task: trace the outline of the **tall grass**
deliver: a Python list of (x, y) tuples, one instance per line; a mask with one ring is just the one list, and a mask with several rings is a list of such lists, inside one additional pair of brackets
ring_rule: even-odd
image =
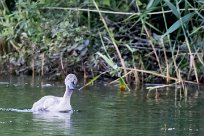
[[(81, 40), (72, 41), (73, 35), (80, 39), (81, 34), (89, 39), (93, 45), (89, 47), (91, 57), (82, 60), (90, 64), (99, 65), (104, 62), (106, 62), (105, 68), (97, 73), (99, 76), (95, 76), (91, 82), (97, 79), (102, 75), (98, 73), (108, 74), (119, 78), (112, 82), (118, 81), (121, 86), (129, 84), (133, 84), (137, 85), (146, 82), (150, 82), (174, 84), (181, 84), (184, 89), (185, 83), (193, 83), (198, 84), (204, 82), (203, 73), (204, 75), (203, 46), (202, 42), (203, 36), (203, 1), (187, 1), (151, 0), (147, 2), (142, 0), (121, 2), (114, 0), (99, 1), (99, 0), (94, 1), (86, 0), (82, 2), (78, 2), (71, 0), (67, 3), (59, 2), (56, 7), (56, 1), (46, 1), (39, 3), (31, 3), (33, 8), (29, 8), (28, 2), (23, 8), (19, 4), (20, 11), (27, 10), (24, 12), (17, 12), (15, 16), (19, 15), (18, 22), (14, 22), (16, 18), (11, 18), (13, 14), (5, 16), (1, 21), (0, 27), (3, 27), (7, 29), (0, 30), (2, 34), (14, 42), (18, 32), (25, 31), (29, 34), (31, 43), (39, 43), (46, 46), (36, 47), (43, 50), (46, 48), (41, 61), (41, 74), (44, 74), (43, 70), (46, 65), (46, 53), (51, 51), (51, 48), (57, 51), (58, 46), (52, 47), (50, 46), (55, 39), (55, 45), (63, 46), (65, 43), (63, 37), (70, 40), (72, 46)], [(42, 18), (47, 19), (54, 16), (48, 13), (53, 11), (57, 12), (66, 11), (63, 21), (48, 23), (48, 21), (43, 22)], [(52, 39), (49, 36), (50, 31), (42, 31), (41, 25), (47, 25), (60, 27), (56, 32)], [(60, 65), (63, 71), (65, 64), (62, 56), (60, 59)], [(13, 44), (13, 47), (20, 51), (19, 44)], [(15, 30), (7, 26), (15, 26)], [(132, 5), (138, 11), (131, 9)], [(90, 63), (85, 60), (95, 60)], [(42, 24), (40, 25), (37, 24), (38, 20)], [(42, 14), (44, 10), (48, 14)], [(73, 34), (73, 30), (79, 34)], [(68, 47), (64, 47), (64, 53)], [(88, 28), (89, 33), (84, 28)], [(40, 39), (44, 36), (44, 40)], [(84, 57), (76, 59), (79, 60)]]
[[(187, 0), (182, 4), (186, 6), (182, 10), (180, 7), (181, 4), (177, 1), (173, 3), (167, 0), (161, 2), (157, 1), (151, 1), (148, 3), (148, 7), (145, 11), (140, 9), (136, 1), (136, 5), (138, 9), (138, 13), (131, 15), (125, 20), (130, 22), (132, 18), (136, 19), (136, 22), (140, 22), (142, 29), (141, 33), (146, 35), (147, 40), (151, 46), (152, 50), (158, 65), (159, 73), (155, 73), (155, 72), (143, 69), (139, 70), (135, 68), (133, 64), (136, 63), (132, 56), (133, 61), (131, 67), (127, 67), (124, 65), (122, 65), (121, 69), (126, 70), (130, 70), (130, 72), (124, 71), (124, 75), (127, 76), (135, 71), (148, 74), (155, 75), (160, 77), (165, 78), (167, 83), (170, 83), (170, 81), (174, 80), (176, 84), (181, 84), (185, 89), (184, 82), (200, 84), (198, 73), (197, 63), (203, 64), (203, 61), (195, 58), (200, 58), (198, 54), (202, 53), (197, 51), (202, 47), (195, 47), (195, 41), (192, 40), (195, 35), (196, 37), (195, 31), (191, 28), (197, 27), (201, 27), (202, 21), (200, 22), (193, 19), (198, 18), (203, 19), (203, 17), (200, 10), (200, 13), (198, 8), (202, 5), (198, 5), (198, 7), (194, 7)], [(155, 33), (148, 30), (152, 29), (154, 31), (158, 31), (158, 28), (155, 27), (156, 24), (152, 22), (148, 22), (150, 17), (148, 16), (152, 14), (151, 8), (160, 10), (162, 11), (157, 11), (157, 15), (162, 14), (159, 19), (163, 18), (165, 29), (158, 33), (162, 33), (156, 37), (153, 35), (151, 35)], [(170, 10), (165, 11), (165, 9), (170, 9), (171, 13), (175, 20), (170, 26), (168, 21), (166, 15)], [(115, 48), (118, 48), (112, 33), (109, 35), (113, 44)], [(107, 31), (110, 31), (104, 19), (101, 19)], [(158, 48), (158, 44), (163, 52), (163, 56), (159, 55)], [(120, 54), (119, 56), (120, 60), (124, 60), (121, 54), (118, 49), (116, 54)], [(101, 18), (103, 17), (96, 3), (94, 3), (99, 13)], [(195, 80), (188, 81), (189, 79), (189, 75), (194, 76)], [(128, 45), (128, 48), (131, 54), (134, 49)], [(187, 67), (181, 67), (184, 59), (186, 60), (185, 65)], [(180, 50), (180, 46), (184, 46), (184, 51)], [(166, 54), (169, 49), (171, 53), (170, 56)], [(138, 78), (138, 74), (135, 74), (135, 78)], [(180, 38), (182, 43), (177, 42)], [(154, 5), (159, 6), (157, 7), (150, 7)], [(194, 8), (195, 12), (190, 12)], [(177, 32), (177, 36), (172, 35)], [(158, 42), (154, 42), (157, 37)], [(103, 59), (108, 63), (109, 60)], [(190, 73), (187, 75), (188, 69)], [(198, 26), (193, 26), (198, 24)], [(192, 70), (194, 74), (191, 73)], [(197, 28), (197, 30), (201, 28)], [(182, 57), (183, 59), (179, 59)]]

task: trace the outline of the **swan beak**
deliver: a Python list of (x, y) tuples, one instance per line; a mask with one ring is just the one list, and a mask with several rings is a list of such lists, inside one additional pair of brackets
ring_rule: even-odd
[(70, 90), (74, 90), (76, 86), (75, 84), (71, 84), (68, 86)]

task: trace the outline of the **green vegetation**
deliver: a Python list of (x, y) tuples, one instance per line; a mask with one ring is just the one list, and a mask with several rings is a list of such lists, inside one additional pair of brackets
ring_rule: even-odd
[(195, 83), (203, 83), (204, 68), (203, 45), (203, 2), (199, 0), (194, 1), (188, 0), (175, 1), (163, 0), (124, 0), (120, 1), (112, 0), (97, 1), (87, 0), (82, 1), (66, 0), (59, 2), (55, 0), (51, 1), (47, 0), (40, 1), (22, 0), (18, 0), (12, 8), (8, 8), (8, 5), (2, 0), (0, 7), (1, 8), (0, 15), (0, 45), (1, 63), (0, 67), (2, 73), (9, 72), (9, 73), (18, 74), (22, 73), (26, 74), (51, 75), (55, 78), (72, 71), (78, 72), (82, 71), (87, 78), (87, 74), (97, 79), (102, 75), (118, 78), (122, 87), (124, 82), (138, 85), (144, 82), (159, 83)]

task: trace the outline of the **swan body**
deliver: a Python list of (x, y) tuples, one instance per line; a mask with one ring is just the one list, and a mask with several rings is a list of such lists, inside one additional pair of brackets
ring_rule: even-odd
[(70, 74), (65, 78), (65, 82), (66, 90), (63, 97), (49, 96), (45, 96), (41, 98), (41, 99), (34, 103), (31, 110), (33, 111), (31, 112), (39, 112), (43, 111), (48, 112), (67, 112), (72, 110), (72, 108), (70, 104), (70, 101), (72, 93), (76, 86), (77, 82), (78, 81), (76, 76), (74, 74)]

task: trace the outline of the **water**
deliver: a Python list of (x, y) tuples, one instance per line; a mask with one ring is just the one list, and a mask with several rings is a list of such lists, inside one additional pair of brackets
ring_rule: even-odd
[[(24, 135), (29, 136), (52, 135), (62, 136), (67, 135), (82, 136), (111, 136), (116, 135), (121, 136), (130, 135), (142, 135), (140, 136), (149, 135), (153, 136), (164, 135), (172, 135), (176, 136), (185, 135), (202, 135), (204, 131), (204, 119), (203, 115), (204, 111), (204, 96), (202, 90), (197, 95), (195, 89), (189, 90), (188, 98), (175, 100), (174, 95), (175, 90), (161, 90), (159, 99), (154, 99), (155, 92), (151, 92), (147, 98), (147, 90), (142, 90), (132, 91), (129, 93), (121, 94), (116, 87), (105, 87), (100, 85), (87, 88), (82, 91), (76, 91), (73, 93), (71, 102), (73, 107), (76, 111), (68, 113), (44, 114), (34, 114), (29, 111), (33, 103), (45, 95), (50, 95), (63, 96), (64, 90), (63, 84), (57, 83), (35, 83), (31, 85), (30, 79), (22, 80), (15, 80), (4, 83), (6, 79), (1, 82), (0, 89), (0, 135), (5, 136), (20, 136)], [(43, 84), (43, 88), (39, 86)], [(51, 84), (49, 85), (44, 85), (45, 84)]]

